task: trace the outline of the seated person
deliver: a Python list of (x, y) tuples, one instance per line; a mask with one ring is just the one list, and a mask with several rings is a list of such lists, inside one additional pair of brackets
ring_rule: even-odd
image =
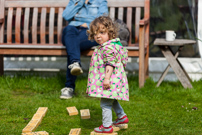
[(77, 76), (78, 75), (83, 73), (83, 71), (81, 67), (80, 58), (80, 51), (86, 50), (89, 49), (94, 46), (98, 45), (95, 41), (93, 42), (89, 40), (88, 41), (87, 31), (89, 27), (89, 24), (96, 18), (102, 15), (107, 15), (108, 13), (107, 1), (105, 0), (70, 0), (68, 4), (62, 14), (64, 19), (69, 22), (68, 26), (65, 27), (62, 34), (62, 42), (66, 47), (67, 55), (67, 66), (66, 79), (65, 88), (62, 89), (60, 98), (63, 99), (67, 99), (72, 98), (75, 88), (75, 83)]

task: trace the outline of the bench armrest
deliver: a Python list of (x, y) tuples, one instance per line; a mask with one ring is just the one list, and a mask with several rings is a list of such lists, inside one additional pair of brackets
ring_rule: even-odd
[(149, 24), (149, 18), (145, 18), (139, 21), (139, 25), (145, 25)]
[(0, 24), (4, 22), (4, 18), (0, 18)]

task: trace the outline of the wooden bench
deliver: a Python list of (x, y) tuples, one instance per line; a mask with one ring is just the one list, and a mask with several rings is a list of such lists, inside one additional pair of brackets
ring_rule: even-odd
[[(62, 13), (69, 1), (67, 0), (0, 0), (0, 74), (3, 75), (4, 71), (3, 56), (16, 55), (43, 56), (63, 56), (67, 55), (64, 47), (61, 42), (61, 38), (62, 30), (67, 24), (62, 17)], [(117, 18), (125, 21), (131, 33), (128, 47), (126, 47), (129, 51), (129, 56), (134, 57), (139, 57), (139, 88), (144, 86), (145, 79), (148, 75), (148, 68), (149, 46), (149, 28), (150, 6), (150, 0), (108, 0), (109, 14), (112, 19)], [(94, 49), (91, 49), (86, 51), (82, 52), (82, 55), (87, 56), (91, 56)]]

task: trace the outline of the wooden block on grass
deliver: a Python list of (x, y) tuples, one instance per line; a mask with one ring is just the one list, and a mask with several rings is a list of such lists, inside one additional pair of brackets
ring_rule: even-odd
[(90, 113), (89, 109), (82, 109), (81, 111), (80, 109), (81, 119), (90, 119)]
[(71, 129), (69, 135), (80, 135), (81, 133), (81, 128), (74, 128), (76, 129)]
[(68, 107), (66, 108), (70, 116), (74, 115), (78, 115), (78, 111), (75, 106), (71, 107)]
[(119, 134), (115, 132), (111, 133), (98, 133), (94, 131), (92, 131), (90, 135), (117, 135)]
[(32, 118), (32, 120), (42, 120), (43, 119), (43, 115), (40, 113), (35, 113)]
[(35, 130), (37, 128), (35, 126), (31, 125), (27, 125), (22, 131), (22, 133), (29, 133)]
[(128, 128), (128, 124), (120, 124), (118, 125), (115, 126), (118, 127), (121, 129), (127, 129)]
[(43, 118), (46, 114), (48, 109), (48, 107), (39, 107), (36, 113), (37, 115), (37, 113), (42, 114)]
[(120, 128), (116, 126), (111, 126), (113, 127), (113, 131), (116, 132), (120, 130)]
[(41, 120), (31, 120), (22, 131), (22, 133), (28, 133), (33, 131), (36, 130), (36, 129), (39, 125), (41, 122)]
[(49, 135), (49, 133), (45, 131), (38, 131), (36, 132), (24, 133), (20, 134), (23, 135)]

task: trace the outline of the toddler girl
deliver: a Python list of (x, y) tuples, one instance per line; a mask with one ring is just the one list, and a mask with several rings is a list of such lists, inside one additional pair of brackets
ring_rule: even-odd
[[(124, 70), (128, 58), (127, 51), (122, 45), (119, 38), (117, 38), (117, 28), (113, 22), (108, 16), (102, 16), (95, 19), (90, 25), (90, 30), (87, 31), (89, 35), (89, 40), (94, 40), (100, 45), (95, 49), (91, 59), (88, 78), (87, 92), (89, 96), (101, 98), (100, 105), (102, 109), (102, 125), (99, 127), (94, 129), (95, 132), (102, 133), (112, 133), (113, 131), (112, 124), (115, 125), (121, 124), (128, 123), (128, 119), (123, 109), (117, 100), (122, 100), (129, 101), (129, 91), (127, 78)], [(116, 122), (112, 122), (112, 114), (111, 107), (115, 111), (117, 118)]]

